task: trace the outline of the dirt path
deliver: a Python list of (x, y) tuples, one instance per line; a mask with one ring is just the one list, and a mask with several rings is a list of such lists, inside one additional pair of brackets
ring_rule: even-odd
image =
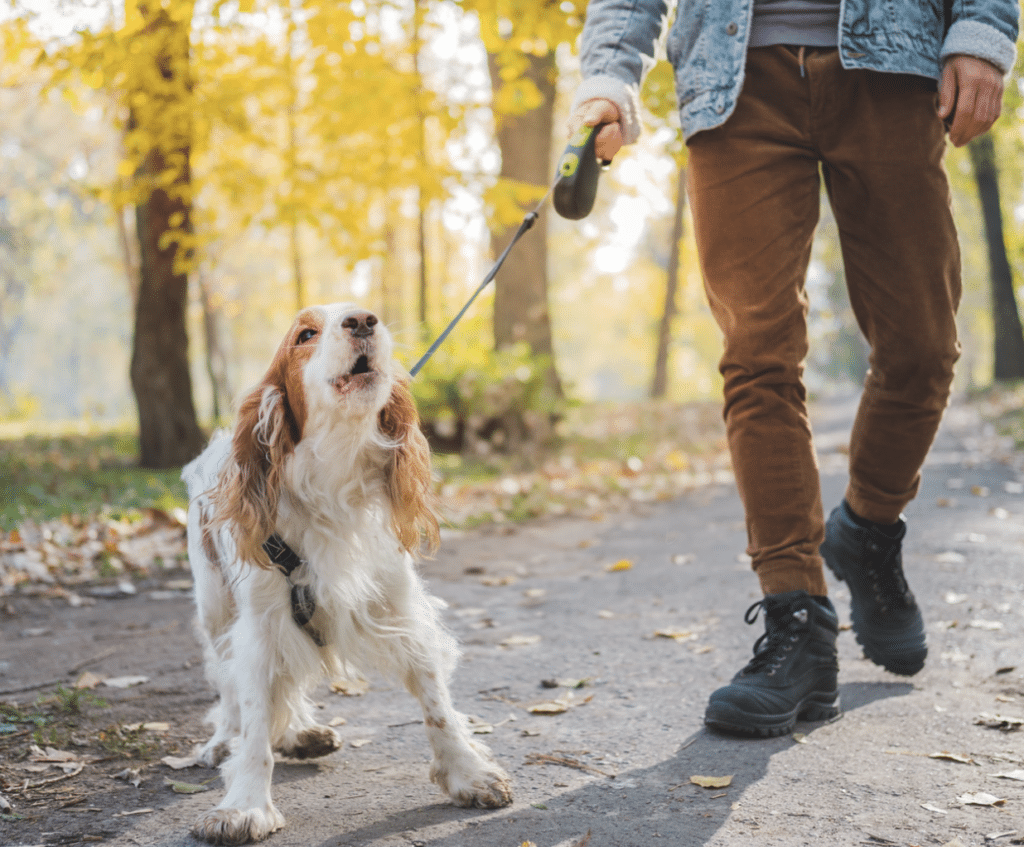
[[(457, 705), (493, 729), (483, 737), (514, 777), (517, 803), (496, 813), (454, 809), (427, 781), (428, 749), (413, 699), (377, 677), (361, 697), (318, 691), (325, 723), (336, 718), (346, 746), (315, 764), (278, 764), (273, 794), (289, 825), (267, 842), (282, 847), (499, 847), (702, 845), (716, 847), (1023, 844), (1024, 836), (1024, 667), (1024, 475), (969, 409), (955, 409), (931, 455), (921, 496), (908, 510), (906, 570), (928, 621), (930, 652), (926, 670), (910, 680), (892, 676), (862, 659), (850, 632), (840, 638), (842, 720), (799, 726), (797, 736), (761, 741), (729, 739), (702, 729), (705, 699), (746, 661), (757, 631), (742, 624), (742, 614), (759, 592), (746, 560), (739, 502), (729, 486), (710, 486), (680, 500), (594, 521), (562, 520), (448, 536), (438, 558), (424, 567), (434, 591), (451, 605), (446, 616), (466, 651), (455, 681)], [(51, 683), (0, 697), (19, 704), (21, 720), (47, 715), (47, 724), (0, 731), (0, 778), (14, 809), (0, 820), (1, 844), (195, 845), (186, 832), (194, 817), (222, 796), (217, 772), (196, 768), (173, 771), (160, 758), (186, 754), (203, 735), (202, 715), (211, 702), (191, 628), (190, 599), (172, 583), (75, 609), (63, 602), (10, 598), (0, 613), (0, 691)], [(844, 483), (849, 406), (829, 406), (816, 419), (827, 509), (839, 499)], [(40, 708), (31, 704), (58, 679), (67, 686), (87, 670), (104, 677), (146, 677), (129, 688), (96, 687), (89, 695)], [(690, 782), (693, 776), (732, 777), (727, 787), (707, 789)], [(537, 715), (529, 706), (558, 699), (567, 707), (561, 714)], [(175, 794), (168, 781), (206, 785), (203, 794)], [(832, 592), (842, 620), (848, 618), (848, 595), (840, 584)], [(72, 754), (68, 763), (43, 762), (46, 747)], [(30, 755), (33, 734), (42, 754)]]

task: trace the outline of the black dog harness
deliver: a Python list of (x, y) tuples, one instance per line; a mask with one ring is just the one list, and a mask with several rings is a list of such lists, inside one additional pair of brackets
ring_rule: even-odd
[(294, 571), (307, 563), (275, 532), (262, 545), (270, 560), (285, 576), (291, 588), (292, 617), (295, 622), (318, 646), (323, 647), (326, 643), (320, 632), (311, 622), (316, 610), (316, 606), (311, 586), (296, 584), (291, 577)]

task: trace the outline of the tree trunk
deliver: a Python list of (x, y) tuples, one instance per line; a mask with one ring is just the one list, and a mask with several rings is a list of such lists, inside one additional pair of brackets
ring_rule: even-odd
[[(495, 347), (500, 350), (519, 342), (527, 342), (534, 354), (545, 356), (550, 363), (547, 382), (561, 397), (562, 389), (555, 364), (551, 324), (548, 303), (547, 243), (545, 227), (539, 226), (523, 238), (509, 255), (495, 281), (494, 328)], [(554, 52), (549, 52), (541, 56), (525, 55), (528, 65), (523, 76), (537, 86), (543, 98), (542, 105), (520, 115), (496, 115), (497, 136), (502, 158), (500, 178), (545, 188), (552, 180), (552, 140), (556, 69)], [(518, 228), (517, 224), (508, 227), (498, 226), (491, 233), (492, 250), (497, 257), (507, 246)], [(504, 85), (495, 56), (489, 54), (489, 66), (493, 90), (496, 96)], [(524, 216), (530, 208), (523, 208)]]
[[(190, 136), (188, 130), (175, 125), (168, 140), (165, 114), (182, 114), (180, 98), (188, 91), (188, 82), (177, 76), (187, 72), (190, 19), (173, 18), (158, 7), (152, 11), (139, 7), (148, 21), (143, 44), (153, 50), (152, 59), (164, 84), (160, 90), (145, 92), (155, 104), (148, 104), (144, 113), (133, 109), (129, 119), (129, 129), (145, 128), (155, 141), (143, 157), (135, 176), (141, 193), (136, 206), (136, 227), (139, 246), (139, 286), (130, 374), (139, 414), (140, 464), (146, 468), (178, 467), (197, 455), (206, 441), (196, 419), (189, 366), (186, 318), (188, 279), (178, 238), (191, 233)], [(176, 173), (169, 185), (164, 182), (165, 175), (172, 168)]]
[(968, 146), (983, 213), (985, 233), (988, 249), (994, 334), (994, 379), (998, 381), (1024, 378), (1024, 334), (1015, 296), (1012, 273), (1006, 250), (998, 182), (998, 169), (992, 135), (985, 134), (972, 141)]
[(231, 394), (227, 357), (223, 346), (220, 313), (214, 305), (208, 282), (200, 270), (196, 275), (203, 315), (203, 323), (206, 352), (206, 368), (210, 382), (212, 398), (212, 416), (215, 423), (220, 421), (226, 405), (230, 402)]
[(677, 194), (672, 232), (664, 302), (661, 318), (659, 324), (655, 360), (650, 394), (653, 399), (661, 399), (666, 396), (668, 387), (668, 363), (673, 321), (678, 312), (676, 303), (679, 284), (681, 242), (683, 237), (685, 213), (687, 198), (685, 186), (686, 180), (686, 168), (681, 164), (678, 169)]

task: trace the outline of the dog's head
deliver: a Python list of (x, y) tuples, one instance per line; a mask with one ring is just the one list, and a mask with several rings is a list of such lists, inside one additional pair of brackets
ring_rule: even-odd
[(260, 546), (275, 530), (285, 464), (303, 438), (318, 439), (317, 461), (344, 461), (355, 470), (367, 466), (337, 453), (384, 448), (383, 487), (390, 510), (392, 528), (403, 547), (411, 552), (418, 548), (424, 531), (432, 548), (437, 546), (438, 530), (428, 451), (405, 373), (394, 360), (391, 333), (371, 312), (348, 303), (309, 307), (297, 315), (260, 384), (242, 401), (232, 442), (232, 463), (215, 493), (218, 516), (230, 525), (241, 559), (267, 565)]

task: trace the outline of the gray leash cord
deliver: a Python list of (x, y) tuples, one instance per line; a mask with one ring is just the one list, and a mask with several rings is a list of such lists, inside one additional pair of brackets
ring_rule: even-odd
[(549, 187), (547, 192), (534, 209), (526, 214), (518, 230), (476, 290), (458, 313), (415, 365), (410, 370), (410, 376), (415, 377), (422, 367), (431, 357), (445, 340), (478, 296), (494, 278), (508, 255), (520, 238), (531, 228), (538, 218), (539, 212), (550, 196), (560, 177)]

